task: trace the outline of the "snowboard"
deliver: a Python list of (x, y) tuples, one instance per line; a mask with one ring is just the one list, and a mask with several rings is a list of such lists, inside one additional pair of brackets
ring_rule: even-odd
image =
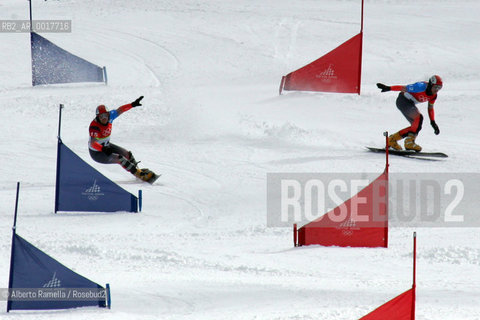
[[(140, 177), (136, 175), (138, 179), (149, 183), (149, 184), (153, 184), (161, 175), (162, 174), (157, 174), (153, 172), (153, 171), (146, 168), (142, 168), (144, 169), (140, 169), (142, 173), (141, 172), (141, 177)], [(151, 175), (150, 179), (147, 180), (143, 177), (148, 174), (152, 174), (152, 177)]]
[[(389, 154), (407, 157), (418, 158), (447, 158), (448, 156), (447, 154), (440, 152), (419, 152), (408, 150), (395, 150), (389, 149)], [(381, 148), (367, 147), (367, 149), (373, 152), (380, 153), (385, 153), (385, 148)]]
[(162, 174), (156, 174), (153, 172), (151, 173), (153, 174), (152, 177), (147, 181), (149, 184), (153, 184), (161, 175)]

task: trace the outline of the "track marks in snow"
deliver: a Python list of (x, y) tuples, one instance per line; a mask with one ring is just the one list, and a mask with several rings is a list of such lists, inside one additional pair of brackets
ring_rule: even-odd
[[(91, 245), (83, 246), (79, 244), (70, 244), (66, 245), (62, 245), (62, 249), (69, 253), (87, 257), (94, 257), (111, 261), (116, 261), (120, 264), (126, 265), (130, 268), (134, 268), (140, 270), (154, 264), (158, 270), (190, 270), (217, 271), (238, 274), (261, 274), (271, 276), (278, 276), (288, 274), (298, 274), (298, 272), (278, 269), (265, 266), (253, 266), (240, 262), (231, 261), (231, 257), (221, 256), (223, 261), (218, 261), (218, 257), (207, 259), (195, 257), (191, 255), (181, 254), (176, 251), (172, 251), (165, 249), (160, 249), (144, 246), (131, 246), (128, 250), (124, 250), (96, 247)], [(150, 239), (159, 243), (165, 243), (167, 237), (159, 239), (156, 235), (152, 235)], [(181, 242), (181, 239), (177, 239), (176, 242)], [(198, 241), (203, 241), (200, 237)]]
[[(141, 30), (136, 34), (124, 31), (102, 27), (102, 33), (94, 33), (98, 30), (88, 27), (82, 27), (87, 33), (96, 34), (89, 41), (96, 43), (98, 47), (109, 48), (122, 55), (127, 56), (138, 62), (139, 65), (143, 66), (146, 70), (153, 82), (153, 86), (158, 87), (163, 84), (171, 77), (177, 73), (180, 67), (180, 62), (177, 56), (170, 50), (158, 43), (141, 35)], [(118, 47), (123, 42), (125, 46)], [(109, 71), (107, 64), (107, 72)]]
[(462, 264), (467, 264), (480, 265), (480, 249), (476, 248), (464, 247), (450, 247), (446, 248), (442, 247), (435, 248), (429, 249), (419, 253), (419, 258), (427, 260), (430, 263), (444, 263), (461, 265)]

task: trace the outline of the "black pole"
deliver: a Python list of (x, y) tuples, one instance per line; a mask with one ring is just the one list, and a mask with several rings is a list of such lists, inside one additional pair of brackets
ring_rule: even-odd
[(64, 107), (63, 103), (62, 105), (61, 103), (59, 106), (59, 118), (58, 133), (57, 137), (60, 141), (61, 139), (61, 122), (62, 114), (62, 110)]
[(12, 229), (15, 234), (16, 224), (18, 208), (19, 194), (20, 182), (17, 182), (16, 199), (15, 208), (14, 217), (14, 221)]
[(29, 0), (29, 11), (30, 27), (30, 32), (34, 31), (33, 30), (32, 12), (32, 2), (33, 1)]
[(364, 16), (364, 0), (362, 0), (361, 9), (361, 28), (360, 32), (363, 33)]
[(61, 147), (62, 143), (61, 138), (61, 126), (62, 110), (64, 106), (65, 105), (61, 104), (59, 106), (59, 121), (58, 126), (57, 147), (57, 157), (56, 176), (55, 193), (55, 197), (54, 212), (57, 213), (59, 209), (59, 194), (60, 188), (59, 184), (60, 178), (60, 167)]
[(16, 200), (15, 205), (14, 220), (12, 230), (11, 256), (10, 264), (9, 281), (8, 289), (7, 310), (5, 311), (9, 312), (11, 308), (12, 301), (10, 299), (10, 289), (12, 288), (13, 282), (14, 259), (15, 244), (16, 228), (16, 223), (18, 210), (19, 194), (20, 182), (17, 182)]
[(35, 86), (34, 78), (35, 80), (34, 73), (34, 63), (33, 56), (34, 58), (33, 49), (33, 29), (32, 22), (33, 24), (32, 17), (32, 5), (31, 0), (29, 0), (29, 10), (30, 28), (30, 32), (31, 50), (31, 54), (32, 72), (32, 86)]

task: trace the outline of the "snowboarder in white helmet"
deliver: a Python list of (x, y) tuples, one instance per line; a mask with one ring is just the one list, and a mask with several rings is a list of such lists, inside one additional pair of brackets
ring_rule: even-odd
[(139, 169), (137, 166), (138, 162), (134, 158), (132, 153), (121, 147), (110, 142), (110, 137), (112, 130), (112, 124), (115, 119), (123, 113), (133, 108), (140, 106), (143, 96), (141, 96), (129, 104), (124, 105), (114, 110), (108, 111), (105, 105), (99, 105), (96, 109), (96, 118), (90, 123), (89, 132), (90, 137), (89, 142), (89, 152), (93, 160), (100, 163), (108, 164), (115, 163), (119, 164), (125, 169), (141, 180), (153, 183), (158, 177), (157, 175), (148, 169)]
[(400, 91), (396, 101), (397, 107), (410, 123), (410, 126), (403, 129), (389, 136), (388, 141), (389, 148), (402, 151), (402, 147), (397, 142), (405, 137), (404, 145), (406, 150), (411, 150), (419, 152), (423, 149), (414, 141), (422, 128), (423, 116), (418, 109), (416, 104), (426, 102), (428, 102), (428, 112), (430, 123), (433, 128), (436, 135), (440, 133), (439, 128), (435, 121), (434, 104), (437, 98), (437, 94), (443, 86), (443, 82), (440, 76), (434, 75), (427, 81), (418, 82), (404, 86), (400, 85), (388, 86), (381, 83), (377, 83), (377, 87), (383, 92), (392, 91)]

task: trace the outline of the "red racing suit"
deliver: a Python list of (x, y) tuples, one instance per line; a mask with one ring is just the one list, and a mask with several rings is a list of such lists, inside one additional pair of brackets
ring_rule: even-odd
[(112, 124), (115, 119), (123, 113), (131, 109), (133, 105), (127, 104), (117, 108), (119, 109), (109, 111), (109, 119), (107, 124), (103, 125), (99, 122), (97, 118), (92, 121), (89, 128), (89, 133), (90, 137), (89, 142), (89, 150), (101, 152), (103, 147), (104, 146), (109, 144), (110, 136), (112, 132)]

